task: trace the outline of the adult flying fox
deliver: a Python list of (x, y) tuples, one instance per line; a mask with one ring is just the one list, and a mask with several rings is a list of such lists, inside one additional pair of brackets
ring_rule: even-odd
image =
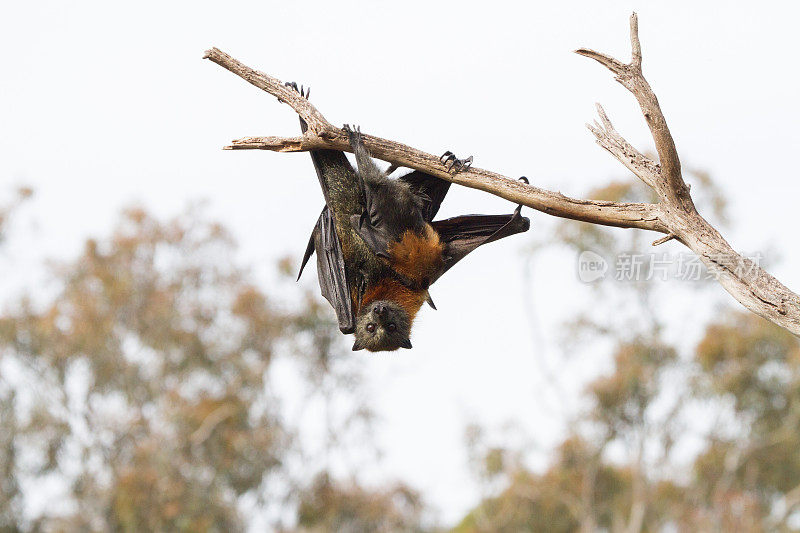
[[(479, 246), (530, 229), (529, 219), (520, 215), (521, 205), (510, 215), (466, 215), (437, 221), (433, 221), (451, 183), (417, 170), (394, 180), (377, 167), (363, 143), (359, 129), (344, 125), (358, 166), (354, 170), (343, 152), (335, 150), (314, 150), (310, 153), (324, 196), (325, 204), (310, 238), (299, 273), (316, 251), (320, 290), (335, 310), (340, 330), (346, 334), (355, 333), (353, 350), (386, 351), (412, 347), (410, 337), (412, 322), (425, 301), (434, 306), (427, 289), (457, 262)], [(469, 167), (472, 158), (461, 161), (448, 151), (441, 157), (447, 168), (455, 172)], [(307, 131), (307, 124), (300, 118), (302, 132)], [(290, 87), (298, 90), (296, 83), (288, 83)], [(308, 92), (300, 89), (302, 95), (308, 98)]]

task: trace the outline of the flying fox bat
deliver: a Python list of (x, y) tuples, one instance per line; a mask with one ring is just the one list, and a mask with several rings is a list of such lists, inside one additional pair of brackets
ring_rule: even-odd
[[(411, 325), (418, 311), (426, 301), (435, 308), (428, 292), (429, 286), (478, 246), (529, 230), (530, 220), (520, 215), (521, 205), (510, 215), (466, 215), (437, 221), (433, 221), (451, 183), (417, 170), (393, 180), (377, 167), (361, 139), (360, 129), (344, 125), (357, 163), (357, 170), (353, 169), (343, 152), (335, 150), (314, 150), (310, 153), (324, 196), (325, 204), (310, 237), (302, 262), (298, 279), (311, 256), (316, 252), (318, 276), (321, 292), (335, 310), (341, 332), (356, 335), (352, 350), (388, 351), (412, 347), (410, 339)], [(460, 161), (448, 150), (441, 160), (450, 171), (457, 172), (469, 167), (472, 157)], [(309, 93), (293, 83), (288, 84), (307, 98)], [(301, 130), (305, 132), (308, 125), (300, 118)]]

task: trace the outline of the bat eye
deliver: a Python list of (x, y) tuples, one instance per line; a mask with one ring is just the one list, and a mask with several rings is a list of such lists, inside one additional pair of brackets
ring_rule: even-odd
[(395, 323), (389, 323), (387, 326), (388, 331), (390, 332), (394, 332), (397, 328)]
[(373, 333), (374, 332), (376, 328), (376, 324), (372, 323), (368, 323), (366, 326), (366, 330), (371, 333)]

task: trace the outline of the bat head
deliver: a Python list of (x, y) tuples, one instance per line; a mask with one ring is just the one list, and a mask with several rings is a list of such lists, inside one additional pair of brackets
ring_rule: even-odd
[(410, 334), (411, 321), (408, 313), (398, 303), (388, 300), (374, 301), (360, 313), (357, 319), (355, 334), (356, 339), (352, 349), (355, 351), (363, 349), (370, 351), (392, 351), (401, 348), (411, 349), (412, 345), (409, 338)]

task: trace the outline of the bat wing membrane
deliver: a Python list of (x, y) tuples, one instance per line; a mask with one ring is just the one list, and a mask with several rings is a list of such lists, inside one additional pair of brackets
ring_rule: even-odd
[(511, 215), (467, 215), (436, 221), (431, 223), (445, 246), (444, 251), (444, 263), (442, 268), (433, 278), (431, 282), (436, 280), (459, 261), (478, 247), (515, 234), (527, 231), (531, 225), (528, 217), (521, 217), (519, 206)]
[(417, 170), (397, 179), (409, 184), (412, 191), (424, 200), (423, 215), (424, 219), (428, 222), (432, 221), (439, 209), (441, 204), (447, 193), (451, 184), (450, 182), (430, 175)]

